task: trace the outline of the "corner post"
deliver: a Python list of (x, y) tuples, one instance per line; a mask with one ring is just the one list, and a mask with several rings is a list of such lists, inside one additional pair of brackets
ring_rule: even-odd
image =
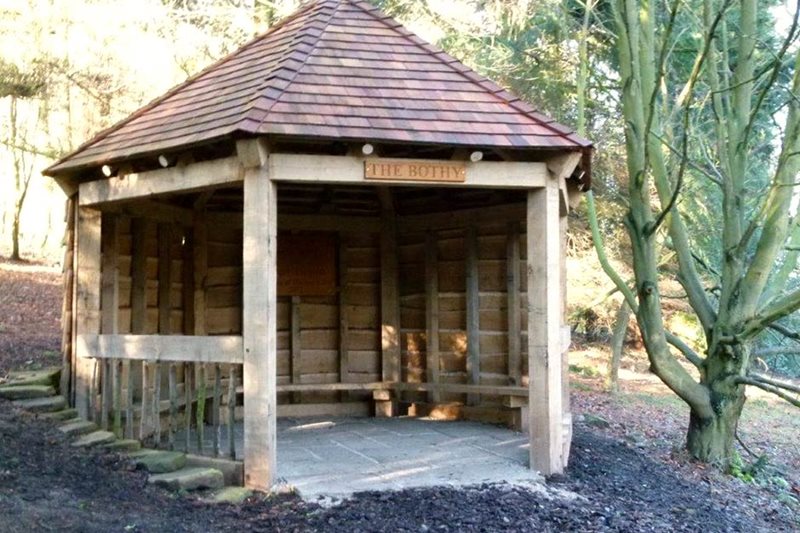
[(557, 180), (549, 180), (545, 187), (528, 191), (527, 218), (527, 269), (528, 283), (529, 397), (530, 467), (546, 476), (562, 473), (564, 467), (562, 413), (561, 332), (562, 304), (561, 300), (560, 237), (559, 209), (560, 193)]
[(530, 467), (546, 476), (563, 473), (567, 462), (571, 429), (564, 426), (570, 420), (564, 416), (568, 407), (568, 382), (565, 378), (563, 358), (565, 349), (562, 326), (564, 317), (565, 295), (563, 254), (568, 207), (564, 201), (562, 184), (573, 172), (580, 160), (580, 154), (568, 153), (553, 158), (547, 163), (549, 175), (544, 187), (530, 190), (527, 203), (527, 249), (529, 405)]
[(237, 153), (244, 169), (243, 261), (243, 314), (242, 329), (244, 352), (243, 378), (244, 388), (244, 467), (245, 486), (269, 491), (276, 477), (276, 341), (277, 193), (275, 183), (270, 180), (268, 162), (268, 146), (262, 139), (237, 141)]
[[(101, 212), (90, 208), (79, 207), (77, 219), (77, 250), (76, 335), (100, 334), (100, 317), (101, 233)], [(90, 398), (95, 360), (84, 358), (76, 358), (75, 391), (75, 407), (80, 418), (89, 419), (90, 411)]]

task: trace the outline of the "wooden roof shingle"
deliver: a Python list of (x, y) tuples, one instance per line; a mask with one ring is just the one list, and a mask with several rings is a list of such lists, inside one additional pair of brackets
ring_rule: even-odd
[(570, 151), (591, 149), (591, 143), (536, 110), (501, 87), (415, 35), (370, 4), (360, 0), (319, 0), (311, 2), (270, 30), (101, 133), (47, 169), (44, 174), (58, 176), (109, 163), (119, 162), (239, 135), (273, 135), (358, 141), (418, 143), (476, 147)]

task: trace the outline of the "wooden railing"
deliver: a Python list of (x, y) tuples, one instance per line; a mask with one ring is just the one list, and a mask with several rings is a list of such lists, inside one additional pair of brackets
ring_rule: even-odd
[[(113, 431), (117, 436), (149, 442), (156, 446), (234, 458), (236, 454), (234, 425), (236, 416), (238, 391), (242, 382), (242, 338), (237, 336), (199, 337), (195, 336), (139, 335), (80, 335), (77, 339), (77, 356), (93, 360), (93, 374), (88, 386), (89, 417), (103, 429)], [(213, 431), (209, 450), (206, 445), (206, 427)], [(181, 430), (185, 434), (179, 443), (177, 436)]]

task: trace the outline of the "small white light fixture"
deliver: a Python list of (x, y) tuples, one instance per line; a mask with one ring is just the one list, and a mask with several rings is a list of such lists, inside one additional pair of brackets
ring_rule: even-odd
[(116, 169), (115, 169), (110, 166), (106, 164), (101, 167), (101, 171), (103, 175), (107, 177), (111, 177), (116, 171)]
[(171, 166), (174, 162), (174, 158), (171, 158), (166, 155), (162, 154), (158, 156), (158, 162), (161, 167), (165, 168)]
[(470, 156), (470, 160), (475, 163), (481, 161), (483, 158), (483, 152), (481, 151), (473, 151)]
[(362, 148), (362, 153), (365, 155), (370, 155), (374, 153), (374, 147), (373, 145), (369, 143), (365, 143)]

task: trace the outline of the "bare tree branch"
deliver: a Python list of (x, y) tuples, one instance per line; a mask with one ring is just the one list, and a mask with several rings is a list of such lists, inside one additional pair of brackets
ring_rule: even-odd
[(754, 386), (777, 396), (787, 402), (797, 407), (800, 407), (800, 400), (784, 392), (780, 388), (764, 383), (752, 378), (746, 377), (739, 377), (736, 379), (737, 383)]

